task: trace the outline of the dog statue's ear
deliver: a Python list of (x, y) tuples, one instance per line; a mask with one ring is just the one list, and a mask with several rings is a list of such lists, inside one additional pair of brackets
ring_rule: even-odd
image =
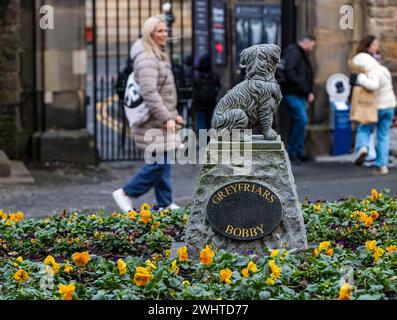
[(281, 48), (278, 46), (273, 44), (269, 44), (261, 47), (261, 50), (264, 55), (267, 56), (274, 61), (274, 62), (279, 63), (281, 58)]
[(246, 66), (246, 60), (247, 52), (248, 48), (247, 48), (243, 50), (240, 55), (240, 68), (245, 68)]

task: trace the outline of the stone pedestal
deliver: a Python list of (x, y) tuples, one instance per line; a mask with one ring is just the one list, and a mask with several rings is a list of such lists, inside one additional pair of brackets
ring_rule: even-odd
[(43, 162), (54, 162), (58, 161), (70, 163), (91, 164), (96, 164), (96, 151), (93, 136), (86, 130), (58, 130), (56, 131), (48, 131), (42, 134), (36, 134), (34, 137), (34, 149), (35, 157), (40, 159)]
[[(265, 247), (272, 249), (284, 247), (288, 249), (307, 249), (306, 233), (303, 218), (301, 213), (293, 175), (287, 153), (279, 136), (277, 141), (265, 141), (262, 136), (254, 136), (251, 143), (244, 142), (240, 144), (252, 150), (251, 162), (247, 159), (243, 160), (245, 168), (252, 167), (250, 171), (242, 170), (242, 163), (222, 164), (222, 156), (218, 164), (205, 164), (201, 171), (187, 228), (185, 240), (192, 256), (197, 257), (204, 246), (208, 243), (214, 248), (246, 254), (254, 253), (260, 255)], [(214, 229), (207, 218), (207, 210), (210, 210), (211, 222), (224, 219), (216, 214), (224, 214), (227, 220), (234, 221), (234, 216), (239, 215), (238, 222), (246, 215), (248, 220), (252, 220), (253, 214), (264, 215), (264, 219), (275, 226), (269, 226), (265, 223), (259, 224), (259, 229), (255, 231), (256, 225), (250, 225), (248, 221), (242, 229), (233, 235), (232, 222), (226, 228), (222, 234)], [(233, 150), (232, 144), (211, 141), (206, 151), (208, 157), (212, 149), (217, 149), (218, 154)], [(225, 196), (223, 209), (218, 211), (213, 209), (213, 204), (221, 201), (216, 196), (221, 189), (226, 191), (220, 194)], [(274, 231), (258, 239), (259, 230), (268, 228)], [(250, 234), (256, 240), (236, 240)], [(240, 187), (239, 195), (229, 196), (234, 191), (238, 192)], [(260, 206), (260, 195), (263, 199), (263, 207)], [(280, 212), (278, 213), (277, 204), (278, 200), (280, 204)], [(259, 200), (252, 197), (255, 192)], [(234, 212), (236, 207), (240, 208), (238, 212)], [(233, 238), (227, 236), (223, 234), (230, 234)], [(231, 209), (225, 211), (225, 207)]]

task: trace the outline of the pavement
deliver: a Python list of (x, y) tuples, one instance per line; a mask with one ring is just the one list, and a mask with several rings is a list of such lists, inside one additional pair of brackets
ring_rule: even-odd
[[(97, 167), (91, 166), (82, 168), (69, 166), (57, 167), (31, 167), (30, 170), (36, 185), (20, 185), (0, 186), (0, 208), (7, 212), (23, 211), (27, 216), (43, 217), (68, 210), (76, 210), (87, 215), (101, 209), (106, 213), (110, 213), (118, 209), (111, 196), (112, 191), (123, 186), (139, 168), (144, 162), (110, 162), (101, 164)], [(370, 168), (354, 166), (350, 155), (341, 157), (318, 157), (315, 162), (292, 166), (294, 176), (300, 201), (304, 201), (308, 195), (312, 201), (323, 199), (330, 201), (337, 200), (352, 196), (357, 197), (363, 197), (369, 194), (372, 187), (380, 190), (389, 188), (392, 194), (397, 194), (397, 168), (391, 168), (388, 176), (373, 176)], [(196, 165), (174, 165), (172, 171), (172, 180), (174, 201), (181, 206), (186, 206), (190, 204), (195, 193), (200, 166)], [(135, 201), (138, 208), (142, 202), (155, 203), (154, 191), (150, 192)]]

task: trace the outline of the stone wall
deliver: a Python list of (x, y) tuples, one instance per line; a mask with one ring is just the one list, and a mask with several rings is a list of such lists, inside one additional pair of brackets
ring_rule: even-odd
[(19, 76), (20, 68), (19, 53), (20, 55), (20, 5), (19, 0), (2, 0), (0, 3), (0, 93), (0, 149), (4, 149), (9, 156), (14, 157), (17, 155), (16, 145), (17, 137), (17, 132), (20, 127), (19, 120), (19, 106), (21, 85)]
[(366, 25), (367, 32), (375, 35), (380, 38), (382, 47), (382, 53), (384, 58), (387, 59), (387, 65), (392, 73), (397, 76), (397, 0), (367, 0), (366, 3), (367, 4), (366, 8), (367, 12)]

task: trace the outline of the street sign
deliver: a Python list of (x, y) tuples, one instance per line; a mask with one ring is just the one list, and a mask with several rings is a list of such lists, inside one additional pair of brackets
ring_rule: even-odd
[(226, 5), (223, 0), (212, 0), (212, 19), (211, 23), (212, 41), (212, 50), (214, 62), (217, 65), (227, 65), (227, 58), (226, 35), (226, 11), (225, 7)]
[(194, 20), (194, 48), (195, 56), (201, 55), (205, 53), (210, 53), (209, 42), (209, 19), (208, 15), (209, 7), (207, 0), (194, 0), (193, 4)]

